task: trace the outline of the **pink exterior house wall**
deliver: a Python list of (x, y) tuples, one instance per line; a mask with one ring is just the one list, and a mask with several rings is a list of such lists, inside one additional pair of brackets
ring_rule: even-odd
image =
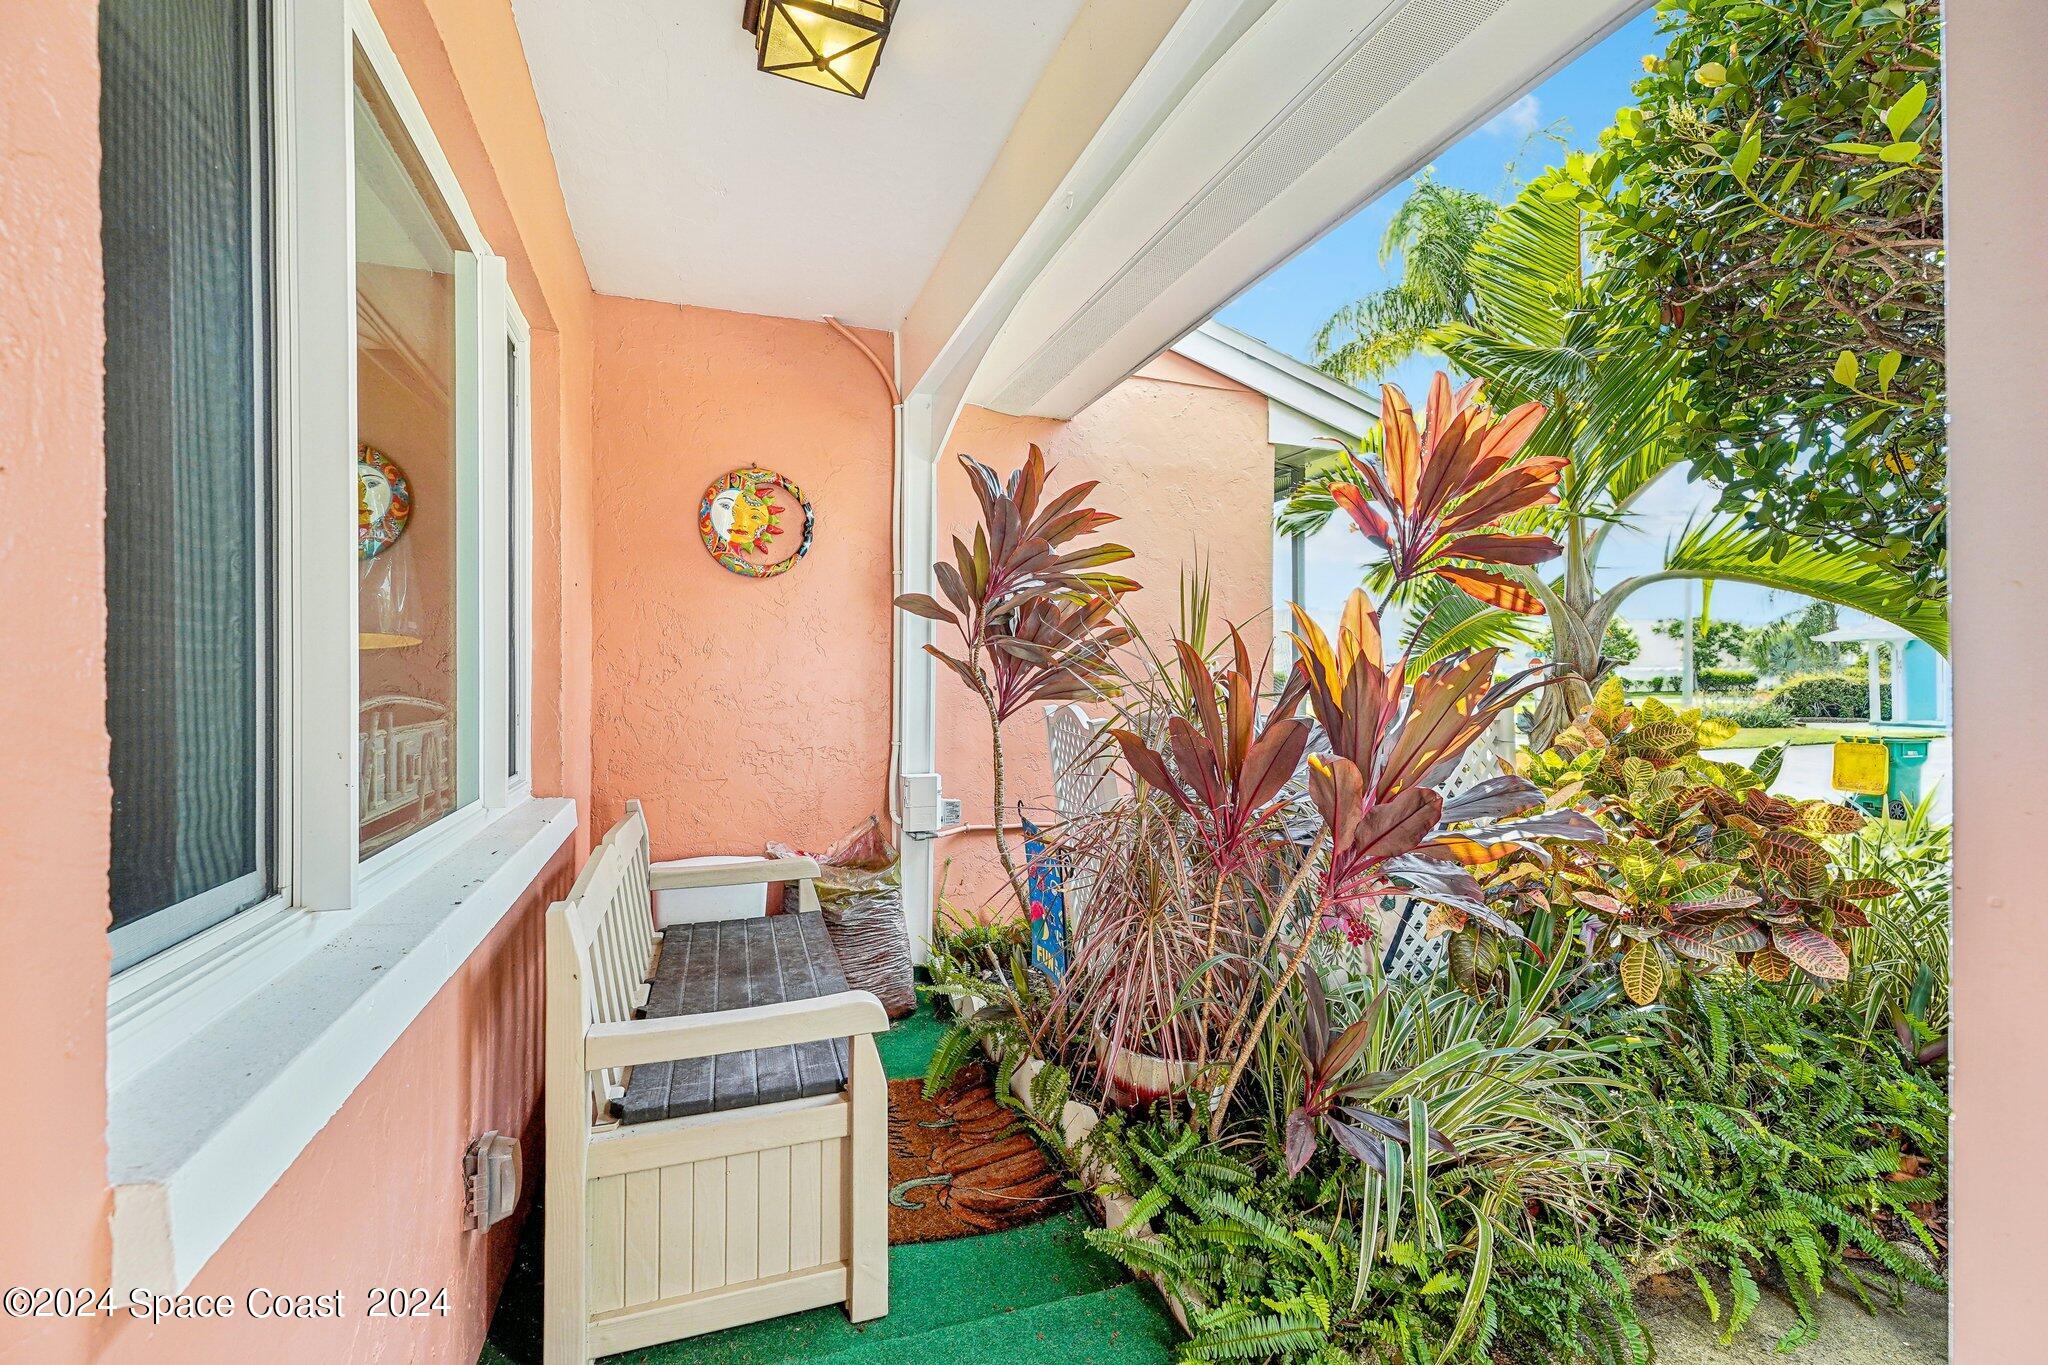
[[(596, 380), (595, 827), (604, 829), (633, 797), (645, 802), (657, 857), (756, 852), (771, 838), (815, 850), (885, 807), (889, 735), (891, 428), (887, 394), (865, 356), (824, 324), (600, 297)], [(1095, 501), (1127, 518), (1112, 530), (1140, 553), (1135, 572), (1149, 587), (1132, 602), (1139, 620), (1163, 640), (1177, 618), (1178, 574), (1200, 551), (1212, 565), (1217, 617), (1242, 622), (1255, 655), (1269, 646), (1271, 458), (1265, 397), (1170, 354), (1068, 422), (1020, 419), (968, 408), (946, 444), (1008, 472), (1036, 440), (1068, 480), (1103, 479)], [(790, 475), (817, 506), (817, 542), (801, 565), (774, 580), (748, 580), (725, 572), (702, 549), (695, 522), (700, 498), (713, 478), (752, 462)], [(990, 767), (982, 715), (940, 674), (940, 757), (949, 795), (964, 796), (970, 823), (989, 822)], [(947, 836), (940, 857), (951, 862), (948, 896), (978, 906), (1002, 883), (989, 837), (969, 832)], [(1012, 793), (1038, 804), (1050, 789), (1042, 721), (1036, 712), (1011, 722)], [(949, 534), (970, 524), (974, 501), (950, 452), (940, 470), (941, 526)], [(883, 355), (887, 336), (864, 336)]]
[[(105, 1286), (111, 1262), (105, 1128), (109, 788), (104, 675), (102, 348), (96, 7), (54, 2), (0, 6), (0, 50), (8, 54), (8, 80), (0, 85), (0, 356), (0, 596), (9, 602), (0, 679), (0, 1006), (0, 1196), (0, 1280), (7, 1285)], [(200, 1274), (192, 1292), (344, 1293), (350, 1310), (341, 1322), (141, 1322), (129, 1318), (0, 1320), (0, 1362), (474, 1359), (507, 1265), (515, 1223), (482, 1237), (460, 1229), (459, 1153), (485, 1127), (525, 1134), (537, 1155), (540, 909), (566, 888), (573, 855), (564, 853), (430, 1004)], [(535, 331), (535, 790), (589, 800), (590, 296), (508, 6), (487, 0), (378, 0), (374, 5)], [(447, 1287), (449, 1314), (410, 1322), (368, 1321), (362, 1292), (378, 1283)]]
[[(1068, 421), (1016, 418), (978, 408), (967, 408), (954, 428), (940, 472), (939, 519), (943, 544), (955, 533), (970, 532), (978, 509), (955, 452), (967, 453), (1007, 475), (1036, 442), (1056, 468), (1055, 485), (1100, 479), (1090, 503), (1122, 517), (1103, 537), (1129, 545), (1136, 558), (1116, 568), (1145, 586), (1128, 600), (1133, 617), (1157, 650), (1167, 652), (1179, 615), (1181, 573), (1205, 565), (1210, 576), (1212, 620), (1219, 635), (1224, 622), (1239, 624), (1255, 664), (1266, 656), (1272, 640), (1272, 458), (1265, 396), (1169, 351)], [(992, 775), (986, 719), (977, 701), (943, 668), (938, 677), (939, 761), (947, 795), (963, 798), (967, 830), (943, 836), (938, 847), (943, 896), (957, 919), (1014, 914), (991, 836)], [(1031, 811), (1050, 808), (1051, 776), (1042, 708), (1034, 706), (1005, 725), (1007, 819), (1014, 823), (1019, 800)]]
[[(892, 416), (886, 389), (867, 357), (824, 323), (604, 297), (598, 300), (594, 755), (597, 829), (616, 821), (629, 797), (645, 802), (656, 858), (759, 851), (769, 838), (817, 849), (884, 806), (890, 723)], [(814, 547), (791, 571), (770, 579), (741, 578), (718, 565), (701, 544), (696, 517), (707, 485), (734, 468), (767, 466), (792, 478), (817, 509)], [(883, 357), (891, 347), (887, 334), (862, 336)]]
[[(106, 1274), (105, 1063), (110, 785), (104, 715), (102, 325), (96, 12), (90, 3), (0, 6), (0, 50), (9, 54), (9, 78), (0, 84), (0, 322), (0, 601), (7, 602), (0, 664), (0, 829), (0, 1095), (0, 1200), (0, 1278), (6, 1284), (103, 1282)], [(0, 1324), (0, 1359), (41, 1362), (84, 1358), (83, 1335), (63, 1323)]]
[[(630, 794), (647, 797), (660, 855), (755, 847), (771, 836), (816, 845), (884, 806), (889, 734), (891, 419), (882, 384), (863, 355), (824, 325), (594, 297), (571, 231), (509, 7), (500, 0), (373, 0), (374, 7), (534, 330), (535, 790), (577, 797), (586, 815), (576, 848), (563, 853), (412, 1025), (199, 1275), (192, 1292), (343, 1293), (349, 1310), (337, 1323), (0, 1320), (0, 1361), (474, 1360), (507, 1265), (514, 1224), (480, 1237), (459, 1228), (459, 1151), (486, 1127), (525, 1134), (531, 1189), (538, 1187), (539, 911), (564, 890), (582, 851)], [(102, 346), (95, 9), (89, 2), (0, 6), (0, 47), (11, 59), (0, 101), (0, 460), (0, 599), (11, 604), (0, 682), (9, 743), (0, 744), (0, 1059), (0, 1169), (8, 1172), (0, 1231), (0, 1283), (105, 1286), (111, 1261), (105, 1131), (109, 780), (104, 701)], [(1249, 624), (1262, 650), (1269, 574), (1264, 399), (1171, 357), (1067, 424), (967, 413), (950, 445), (1007, 468), (1039, 439), (1072, 477), (1100, 477), (1151, 586), (1139, 614), (1158, 628), (1171, 622), (1175, 574), (1199, 538), (1215, 559), (1219, 610)], [(725, 575), (697, 543), (695, 505), (710, 478), (740, 463), (767, 463), (794, 476), (819, 506), (817, 547), (796, 573), (762, 584)], [(986, 769), (975, 717), (947, 697), (945, 754), (955, 792), (974, 799)], [(448, 1316), (396, 1323), (365, 1319), (363, 1293), (374, 1284), (448, 1289)], [(1019, 721), (1024, 790), (1045, 787), (1036, 719)], [(964, 516), (964, 488), (951, 465), (944, 477), (949, 521)], [(959, 864), (987, 864), (971, 834), (950, 845)]]

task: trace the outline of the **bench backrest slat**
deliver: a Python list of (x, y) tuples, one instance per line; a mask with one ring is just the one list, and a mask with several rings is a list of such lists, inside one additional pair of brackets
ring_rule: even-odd
[[(654, 936), (649, 887), (649, 842), (646, 822), (637, 802), (628, 802), (627, 817), (609, 831), (598, 844), (562, 906), (580, 978), (583, 1017), (579, 1022), (579, 1035), (595, 1023), (619, 1023), (630, 1019), (645, 1001), (652, 964)], [(591, 1114), (601, 1117), (607, 1104), (624, 1093), (623, 1074), (619, 1068), (607, 1068), (589, 1074)]]

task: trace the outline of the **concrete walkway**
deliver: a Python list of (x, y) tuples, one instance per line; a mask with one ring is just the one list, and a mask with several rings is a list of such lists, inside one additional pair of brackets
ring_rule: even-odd
[(1719, 1345), (1719, 1328), (1709, 1320), (1690, 1284), (1683, 1293), (1660, 1296), (1649, 1286), (1639, 1291), (1638, 1308), (1644, 1325), (1654, 1339), (1659, 1365), (1763, 1365), (1790, 1361), (1795, 1365), (1945, 1365), (1949, 1358), (1946, 1296), (1909, 1286), (1904, 1312), (1882, 1308), (1875, 1314), (1867, 1313), (1852, 1299), (1831, 1292), (1821, 1301), (1821, 1336), (1787, 1356), (1775, 1349), (1780, 1336), (1798, 1325), (1798, 1317), (1785, 1299), (1768, 1291), (1742, 1333), (1728, 1346)]
[[(1831, 784), (1833, 750), (1831, 744), (1788, 747), (1774, 793), (1791, 798), (1839, 800), (1842, 796)], [(1933, 817), (1937, 823), (1951, 823), (1952, 743), (1947, 737), (1931, 741), (1928, 760), (1923, 770), (1923, 791), (1934, 790)], [(1720, 761), (1750, 762), (1758, 751), (1751, 749), (1721, 749), (1706, 751), (1705, 756)]]

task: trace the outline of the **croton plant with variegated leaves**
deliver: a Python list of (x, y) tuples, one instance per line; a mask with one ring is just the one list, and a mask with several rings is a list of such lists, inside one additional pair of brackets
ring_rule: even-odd
[[(1608, 831), (1604, 843), (1553, 843), (1543, 860), (1523, 856), (1504, 862), (1490, 884), (1496, 907), (1577, 920), (1588, 953), (1614, 962), (1623, 991), (1639, 1005), (1655, 1001), (1686, 972), (1741, 969), (1771, 983), (1802, 974), (1826, 983), (1847, 978), (1846, 930), (1867, 925), (1867, 906), (1899, 894), (1887, 881), (1838, 876), (1823, 840), (1861, 828), (1863, 816), (1849, 807), (1821, 800), (1794, 800), (1769, 794), (1783, 751), (1767, 748), (1750, 764), (1716, 761), (1701, 752), (1732, 737), (1733, 725), (1694, 709), (1677, 710), (1653, 698), (1631, 705), (1612, 678), (1597, 692), (1592, 706), (1543, 753), (1524, 757), (1525, 773), (1542, 790), (1551, 809), (1581, 809)], [(1453, 970), (1468, 975), (1485, 964), (1484, 936), (1477, 925), (1447, 924), (1468, 937), (1453, 956)]]

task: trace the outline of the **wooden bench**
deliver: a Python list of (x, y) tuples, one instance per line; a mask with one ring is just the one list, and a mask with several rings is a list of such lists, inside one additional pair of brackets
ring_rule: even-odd
[[(887, 1313), (887, 1091), (872, 1035), (889, 1027), (875, 996), (848, 988), (817, 908), (814, 861), (798, 858), (674, 869), (650, 865), (647, 825), (636, 801), (602, 840), (569, 894), (547, 916), (545, 1331), (546, 1365), (580, 1365), (596, 1357), (836, 1302), (858, 1322)], [(657, 889), (779, 883), (798, 882), (800, 914), (654, 928), (649, 897)]]

